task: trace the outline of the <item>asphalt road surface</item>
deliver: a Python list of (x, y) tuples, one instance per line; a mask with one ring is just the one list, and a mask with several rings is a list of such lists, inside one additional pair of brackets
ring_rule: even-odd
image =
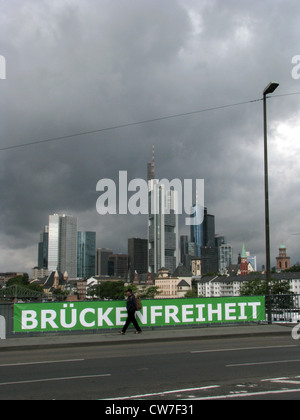
[(155, 400), (191, 401), (202, 400), (236, 400), (251, 399), (273, 400), (285, 399), (300, 400), (300, 342), (288, 337), (252, 337), (250, 338), (157, 343), (135, 343), (128, 345), (121, 345), (41, 350), (1, 352), (0, 363), (0, 400), (115, 400), (124, 401)]

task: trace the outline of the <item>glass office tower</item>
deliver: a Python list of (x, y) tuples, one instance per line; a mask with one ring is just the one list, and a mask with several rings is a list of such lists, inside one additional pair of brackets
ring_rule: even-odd
[(197, 204), (193, 206), (194, 214), (190, 217), (195, 219), (194, 220), (193, 226), (192, 224), (190, 228), (191, 238), (191, 242), (196, 244), (197, 254), (198, 257), (201, 257), (201, 247), (204, 246), (204, 210), (203, 206)]
[(77, 276), (83, 278), (89, 278), (95, 275), (95, 271), (96, 271), (95, 267), (96, 245), (96, 232), (78, 232), (78, 236), (77, 259)]
[(171, 190), (165, 190), (164, 185), (154, 179), (148, 182), (149, 194), (149, 208), (148, 231), (148, 257), (149, 271), (152, 273), (158, 273), (159, 269), (164, 268), (168, 269), (172, 274), (177, 267), (179, 262), (178, 245), (178, 215), (175, 211), (177, 207), (176, 196), (175, 191)]
[(69, 278), (77, 278), (77, 218), (72, 216), (54, 214), (49, 216), (49, 225), (48, 248), (48, 270), (53, 272), (57, 270), (62, 273), (68, 272)]

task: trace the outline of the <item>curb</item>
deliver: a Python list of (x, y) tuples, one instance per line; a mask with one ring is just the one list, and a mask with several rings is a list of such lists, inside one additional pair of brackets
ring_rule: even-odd
[(287, 331), (253, 332), (249, 332), (233, 333), (217, 335), (209, 335), (170, 337), (163, 337), (143, 338), (118, 340), (96, 341), (75, 342), (53, 343), (20, 345), (0, 347), (0, 352), (11, 351), (20, 351), (44, 349), (63, 348), (68, 348), (72, 347), (76, 348), (85, 347), (95, 347), (121, 345), (125, 345), (137, 343), (141, 344), (150, 343), (175, 342), (190, 341), (201, 341), (219, 339), (235, 339), (259, 336), (277, 337), (284, 336), (291, 336), (291, 332), (288, 328)]

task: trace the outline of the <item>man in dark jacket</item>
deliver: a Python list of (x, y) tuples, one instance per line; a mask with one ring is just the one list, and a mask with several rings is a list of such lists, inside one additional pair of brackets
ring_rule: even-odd
[(131, 322), (133, 324), (136, 330), (135, 333), (138, 334), (142, 332), (139, 326), (135, 317), (135, 313), (137, 308), (136, 300), (134, 294), (133, 294), (131, 289), (126, 290), (127, 298), (127, 310), (128, 316), (125, 324), (123, 328), (120, 332), (120, 334), (124, 335), (127, 329)]

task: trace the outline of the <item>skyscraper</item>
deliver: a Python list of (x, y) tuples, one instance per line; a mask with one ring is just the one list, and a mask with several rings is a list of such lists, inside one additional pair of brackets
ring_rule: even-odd
[(204, 244), (204, 234), (203, 230), (204, 222), (204, 210), (202, 206), (198, 204), (197, 203), (194, 207), (193, 205), (194, 212), (193, 216), (194, 220), (194, 224), (190, 226), (191, 238), (191, 242), (195, 243), (196, 244), (197, 254), (198, 257), (201, 257), (201, 248)]
[(233, 257), (233, 249), (231, 245), (229, 244), (223, 243), (218, 247), (219, 261), (219, 271), (223, 276), (228, 268), (232, 263)]
[(207, 213), (207, 208), (204, 208), (203, 232), (203, 238), (204, 246), (213, 247), (215, 247), (215, 216)]
[(108, 266), (109, 256), (113, 254), (113, 251), (110, 249), (102, 248), (98, 248), (97, 250), (96, 263), (96, 275), (99, 276), (108, 276)]
[(94, 276), (96, 271), (95, 265), (96, 253), (96, 232), (78, 232), (77, 260), (77, 277), (88, 278)]
[(38, 267), (43, 269), (47, 269), (48, 265), (48, 225), (46, 225), (43, 230), (40, 234), (40, 241), (38, 245)]
[(53, 272), (57, 270), (62, 273), (68, 272), (69, 279), (77, 277), (77, 218), (71, 216), (54, 214), (49, 216), (48, 263), (48, 270)]
[(194, 207), (193, 205), (194, 213), (192, 217), (196, 220), (192, 226), (191, 224), (191, 242), (196, 243), (197, 249), (198, 257), (201, 257), (201, 247), (215, 247), (215, 216), (207, 213), (207, 208), (204, 208), (200, 205), (196, 204)]
[(148, 239), (133, 238), (129, 238), (128, 241), (128, 251), (129, 265), (130, 279), (132, 282), (136, 271), (138, 274), (144, 274), (148, 272)]
[(164, 185), (154, 178), (154, 170), (150, 171), (148, 166), (148, 177), (151, 173), (150, 180), (148, 180), (149, 206), (148, 231), (148, 257), (149, 271), (152, 273), (158, 273), (158, 270), (164, 267), (173, 273), (178, 265), (179, 260), (178, 251), (178, 214), (176, 214), (177, 204), (177, 195), (175, 190), (166, 190)]

